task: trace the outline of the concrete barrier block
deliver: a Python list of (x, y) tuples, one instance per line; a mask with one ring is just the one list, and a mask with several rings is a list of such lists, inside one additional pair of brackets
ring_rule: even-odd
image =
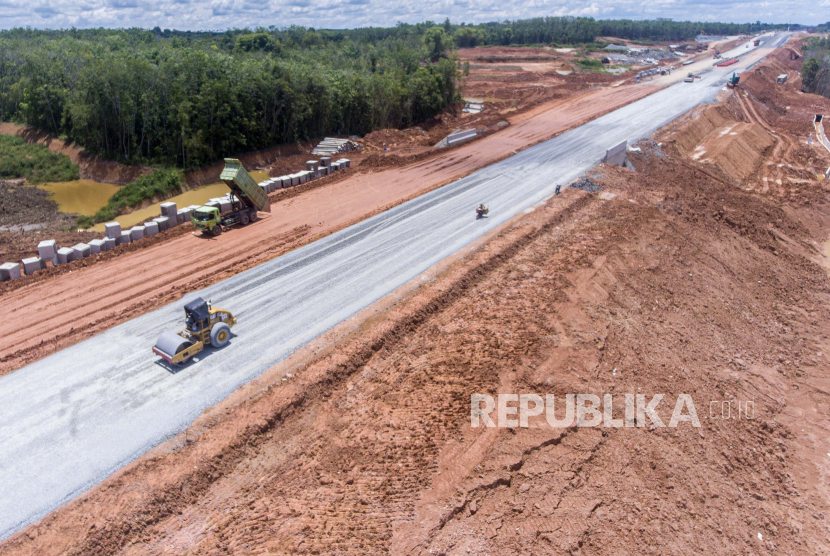
[(74, 248), (60, 248), (57, 253), (59, 264), (65, 264), (71, 262), (76, 259), (76, 254)]
[(129, 231), (123, 231), (120, 237), (116, 239), (116, 245), (127, 244), (131, 243), (131, 236)]
[(320, 167), (326, 166), (324, 167), (326, 167), (330, 166), (331, 162), (331, 157), (321, 157), (319, 163)]
[(72, 247), (75, 252), (75, 258), (83, 258), (89, 256), (91, 253), (89, 244), (80, 243)]
[(319, 166), (319, 162), (314, 160), (312, 160), (306, 162), (307, 168), (307, 170), (313, 171), (317, 170)]
[(120, 224), (117, 222), (112, 222), (110, 223), (106, 223), (105, 226), (106, 236), (110, 238), (119, 238), (122, 232)]
[(135, 226), (130, 229), (130, 237), (131, 241), (136, 241), (144, 238), (144, 226), (140, 226)]
[(43, 240), (38, 245), (38, 252), (39, 256), (45, 260), (52, 260), (53, 265), (57, 264), (57, 246), (55, 240)]
[(176, 203), (172, 202), (167, 202), (160, 204), (161, 215), (169, 218), (177, 214), (177, 207)]
[(21, 277), (21, 269), (19, 263), (5, 263), (0, 266), (0, 282), (8, 280), (16, 279)]
[(34, 272), (45, 269), (46, 267), (45, 261), (39, 257), (32, 257), (23, 259), (21, 261), (25, 275), (32, 275)]
[[(160, 232), (164, 231), (173, 227), (171, 224), (171, 220), (168, 216), (164, 216), (162, 217), (158, 217), (153, 219), (152, 221), (157, 224), (158, 230), (156, 231)], [(173, 222), (177, 221), (177, 217), (172, 221)]]
[(191, 222), (190, 218), (193, 210), (189, 207), (178, 210), (179, 223), (182, 224)]
[(100, 253), (103, 249), (102, 248), (105, 242), (103, 239), (95, 239), (90, 241), (89, 242), (90, 254), (96, 254)]
[(159, 233), (159, 224), (154, 221), (150, 222), (146, 222), (144, 225), (145, 230), (144, 231), (145, 237), (151, 237)]
[(261, 189), (263, 193), (267, 195), (270, 191), (269, 184), (262, 184), (258, 186), (261, 188)]
[(101, 251), (104, 252), (114, 248), (116, 245), (116, 241), (118, 241), (114, 238), (105, 238), (102, 245), (101, 246)]
[(341, 162), (344, 163), (345, 163), (345, 167), (348, 168), (350, 167), (350, 160), (348, 159), (342, 159)]
[(231, 203), (229, 199), (225, 198), (220, 202), (220, 212), (223, 213), (227, 212), (231, 210)]

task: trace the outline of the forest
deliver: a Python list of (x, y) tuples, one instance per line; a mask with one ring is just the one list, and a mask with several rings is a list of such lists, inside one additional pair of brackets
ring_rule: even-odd
[(802, 89), (806, 92), (818, 94), (830, 98), (830, 40), (826, 38), (811, 37), (804, 42), (804, 62), (802, 68)]
[(473, 25), (428, 22), (384, 28), (324, 30), (294, 26), (207, 32), (132, 29), (38, 30), (18, 28), (0, 32), (0, 120), (20, 122), (75, 142), (98, 156), (123, 162), (192, 168), (235, 154), (328, 135), (362, 135), (378, 128), (401, 128), (428, 120), (458, 99), (458, 68), (450, 53), (453, 48), (483, 45), (590, 44), (603, 35), (642, 41), (692, 39), (697, 33), (732, 34), (761, 31), (771, 25), (616, 20), (600, 21), (589, 18), (551, 17)]

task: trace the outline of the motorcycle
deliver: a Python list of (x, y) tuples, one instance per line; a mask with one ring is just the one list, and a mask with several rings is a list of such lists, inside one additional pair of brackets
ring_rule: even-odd
[(487, 215), (489, 211), (489, 209), (485, 207), (478, 207), (476, 210), (476, 219), (480, 219)]

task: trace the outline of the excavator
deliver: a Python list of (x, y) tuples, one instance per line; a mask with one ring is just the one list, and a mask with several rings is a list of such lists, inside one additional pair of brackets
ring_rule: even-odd
[(230, 328), (238, 322), (230, 311), (214, 307), (199, 297), (184, 306), (186, 322), (185, 330), (177, 333), (166, 331), (159, 336), (152, 350), (157, 355), (172, 365), (182, 365), (195, 355), (202, 351), (209, 345), (215, 348), (221, 348), (228, 344), (230, 337)]

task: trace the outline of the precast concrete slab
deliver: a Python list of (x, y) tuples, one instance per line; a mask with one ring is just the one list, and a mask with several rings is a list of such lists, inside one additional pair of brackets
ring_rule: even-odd
[(604, 158), (604, 162), (610, 165), (623, 166), (625, 161), (626, 155), (627, 141), (622, 141), (622, 142), (606, 150), (606, 154)]
[(10, 280), (16, 279), (21, 277), (21, 268), (19, 263), (14, 263), (11, 262), (0, 265), (0, 282)]
[[(164, 231), (173, 227), (171, 224), (171, 220), (168, 216), (165, 216), (152, 219), (157, 224), (158, 228), (158, 232)], [(172, 220), (172, 222), (177, 222), (177, 218), (176, 218)]]
[(176, 215), (178, 210), (176, 203), (172, 202), (164, 202), (160, 206), (161, 215), (165, 216), (169, 218)]
[(65, 264), (71, 262), (76, 259), (76, 254), (74, 248), (64, 248), (66, 247), (58, 249), (57, 254), (59, 264)]
[(149, 222), (144, 222), (144, 229), (145, 227), (144, 233), (145, 237), (151, 237), (159, 233), (159, 224), (154, 221)]
[(135, 226), (131, 228), (129, 232), (131, 241), (136, 241), (142, 239), (144, 236), (144, 226), (138, 225), (140, 226)]
[(105, 223), (105, 228), (106, 236), (110, 238), (119, 238), (122, 232), (120, 223), (117, 222)]
[(192, 211), (192, 209), (188, 207), (188, 208), (179, 209), (178, 214), (177, 213), (179, 223), (181, 224), (190, 222), (190, 218)]
[(101, 252), (106, 241), (102, 239), (93, 239), (88, 242), (89, 247), (90, 251), (90, 254), (97, 254)]
[(58, 248), (55, 240), (43, 240), (38, 245), (38, 253), (41, 258), (52, 261), (53, 265), (57, 264), (57, 250)]
[(80, 243), (72, 247), (73, 251), (74, 250), (76, 258), (83, 258), (88, 256), (91, 254), (89, 244)]
[(24, 271), (25, 275), (31, 275), (35, 272), (45, 269), (46, 267), (45, 261), (40, 257), (31, 257), (20, 260)]

